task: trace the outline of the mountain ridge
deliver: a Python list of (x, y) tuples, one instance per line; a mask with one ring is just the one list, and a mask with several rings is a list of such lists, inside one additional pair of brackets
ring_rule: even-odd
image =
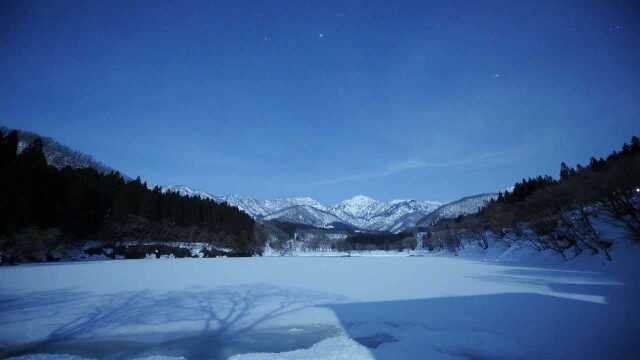
[[(438, 220), (477, 211), (489, 198), (474, 202), (475, 198), (490, 195), (495, 198), (496, 194), (483, 194), (467, 197), (448, 203), (410, 199), (398, 199), (387, 201), (380, 201), (368, 196), (360, 194), (331, 205), (325, 205), (310, 197), (301, 196), (261, 200), (249, 196), (231, 195), (220, 196), (185, 185), (160, 186), (163, 192), (172, 191), (185, 196), (194, 196), (215, 201), (220, 203), (224, 202), (236, 207), (257, 220), (274, 221), (289, 221), (321, 227), (329, 227), (333, 223), (340, 223), (364, 230), (379, 231), (400, 232), (419, 225), (421, 226)], [(67, 166), (74, 168), (91, 167), (102, 173), (118, 172), (112, 168), (94, 159), (89, 155), (73, 150), (51, 138), (27, 131), (17, 129), (19, 141), (19, 151), (36, 138), (42, 138), (46, 160), (50, 165), (60, 168)], [(0, 125), (0, 131), (7, 132), (14, 130)], [(125, 179), (130, 179), (124, 174)]]
[(242, 210), (257, 220), (295, 222), (315, 226), (324, 227), (333, 222), (337, 222), (350, 225), (364, 230), (381, 231), (388, 231), (396, 222), (400, 218), (410, 213), (421, 212), (424, 216), (444, 204), (439, 202), (408, 199), (398, 199), (387, 201), (380, 201), (365, 195), (357, 195), (332, 205), (325, 205), (310, 197), (295, 197), (260, 200), (249, 196), (231, 195), (219, 196), (182, 185), (162, 186), (163, 191), (175, 191), (184, 195), (198, 196), (216, 201), (223, 201)]
[(443, 219), (450, 219), (455, 218), (461, 215), (465, 215), (477, 212), (489, 202), (496, 199), (498, 197), (498, 193), (484, 193), (476, 195), (467, 196), (455, 201), (443, 205), (429, 214), (426, 215), (415, 223), (415, 226), (420, 227), (427, 227), (432, 225)]

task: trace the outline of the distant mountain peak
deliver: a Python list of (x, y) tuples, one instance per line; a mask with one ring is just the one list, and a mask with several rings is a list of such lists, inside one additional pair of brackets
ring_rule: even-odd
[(335, 206), (341, 205), (347, 207), (351, 207), (355, 209), (363, 208), (364, 207), (379, 203), (379, 201), (368, 196), (362, 195), (357, 195), (342, 201)]
[(377, 202), (377, 200), (376, 200), (371, 197), (364, 195), (356, 195), (351, 198), (344, 201), (342, 202)]
[(333, 206), (326, 206), (309, 196), (299, 196), (266, 200), (261, 200), (251, 197), (236, 195), (218, 196), (186, 186), (175, 186), (163, 187), (164, 191), (170, 190), (179, 192), (184, 195), (198, 196), (220, 202), (225, 202), (240, 209), (255, 218), (270, 221), (280, 221), (298, 223), (322, 227), (326, 227), (333, 223), (341, 223), (363, 229), (384, 231), (391, 230), (398, 220), (413, 213), (413, 222), (431, 213), (442, 204), (437, 202), (408, 199), (409, 200), (394, 200), (383, 202), (366, 195), (356, 195)]

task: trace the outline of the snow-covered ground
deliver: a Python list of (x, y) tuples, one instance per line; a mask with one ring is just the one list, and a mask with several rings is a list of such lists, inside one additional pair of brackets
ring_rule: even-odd
[[(613, 263), (600, 256), (583, 255), (565, 262), (552, 255), (535, 253), (524, 248), (485, 252), (470, 248), (459, 256), (393, 257), (286, 257), (136, 260), (30, 265), (0, 268), (0, 358), (15, 357), (34, 359), (129, 358), (244, 359), (636, 359), (640, 319), (640, 249), (630, 245), (618, 245), (613, 253)], [(54, 357), (32, 354), (59, 354)]]

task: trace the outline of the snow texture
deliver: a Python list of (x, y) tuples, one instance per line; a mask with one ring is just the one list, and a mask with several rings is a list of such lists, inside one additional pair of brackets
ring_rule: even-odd
[(639, 249), (634, 244), (616, 243), (611, 263), (602, 255), (581, 255), (567, 262), (553, 253), (538, 252), (522, 244), (508, 248), (495, 244), (487, 251), (468, 245), (457, 258), (446, 253), (421, 257), (298, 257), (136, 260), (28, 265), (0, 268), (0, 357), (32, 355), (22, 359), (75, 359), (70, 357), (32, 356), (36, 354), (74, 355), (84, 358), (132, 359), (156, 356), (190, 359), (562, 359), (634, 359), (640, 327)]
[(434, 224), (443, 219), (452, 219), (459, 216), (478, 212), (483, 207), (490, 201), (497, 198), (499, 194), (493, 193), (489, 193), (487, 194), (483, 194), (465, 197), (459, 200), (445, 204), (439, 207), (432, 212), (412, 224), (410, 223), (403, 226), (410, 226), (408, 227), (419, 226), (429, 226)]
[(277, 211), (265, 217), (264, 220), (275, 220), (279, 221), (309, 225), (316, 227), (325, 228), (329, 227), (334, 223), (345, 223), (342, 219), (328, 212), (306, 205), (297, 205)]

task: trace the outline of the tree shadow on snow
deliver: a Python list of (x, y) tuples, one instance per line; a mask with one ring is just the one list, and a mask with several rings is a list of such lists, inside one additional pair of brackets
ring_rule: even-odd
[(50, 318), (47, 322), (51, 329), (44, 340), (18, 347), (0, 349), (0, 358), (32, 353), (62, 353), (94, 358), (127, 358), (156, 355), (183, 357), (187, 359), (223, 359), (235, 354), (250, 352), (278, 352), (306, 348), (328, 337), (336, 334), (338, 330), (334, 327), (313, 326), (292, 328), (288, 327), (269, 327), (272, 321), (287, 315), (325, 303), (341, 301), (341, 297), (299, 289), (283, 288), (265, 285), (246, 285), (164, 292), (140, 291), (100, 295), (63, 290), (23, 293), (9, 297), (0, 297), (0, 324), (27, 322), (43, 317)]
[(639, 292), (637, 287), (604, 280), (596, 274), (581, 274), (552, 270), (507, 268), (496, 275), (473, 277), (478, 280), (512, 285), (521, 284), (526, 290), (509, 293), (361, 303), (332, 304), (328, 306), (337, 316), (350, 337), (371, 348), (375, 359), (452, 358), (477, 359), (637, 359), (637, 343), (640, 326)]
[[(476, 275), (475, 280), (487, 282), (488, 293), (492, 288), (489, 283), (505, 285), (512, 293), (373, 302), (344, 303), (345, 299), (324, 293), (265, 285), (252, 285), (189, 289), (169, 292), (136, 291), (102, 295), (75, 291), (71, 289), (0, 295), (0, 324), (26, 330), (31, 322), (45, 326), (44, 340), (17, 348), (0, 348), (0, 358), (31, 353), (62, 353), (102, 359), (124, 359), (156, 355), (183, 357), (187, 359), (225, 359), (236, 354), (252, 352), (280, 352), (307, 348), (320, 341), (342, 332), (371, 350), (371, 356), (378, 360), (445, 358), (478, 359), (634, 359), (637, 336), (640, 332), (640, 296), (637, 286), (612, 282), (602, 278), (598, 274), (533, 268), (505, 267), (488, 275)], [(341, 328), (326, 326), (278, 326), (276, 321), (310, 308), (329, 308), (341, 322)]]
[(638, 287), (612, 280), (599, 273), (594, 272), (556, 269), (532, 268), (514, 268), (508, 267), (489, 275), (481, 275), (471, 276), (472, 279), (498, 284), (521, 285), (536, 288), (543, 292), (547, 292), (556, 296), (579, 299), (588, 301), (605, 303), (609, 302), (618, 303), (638, 293)]

